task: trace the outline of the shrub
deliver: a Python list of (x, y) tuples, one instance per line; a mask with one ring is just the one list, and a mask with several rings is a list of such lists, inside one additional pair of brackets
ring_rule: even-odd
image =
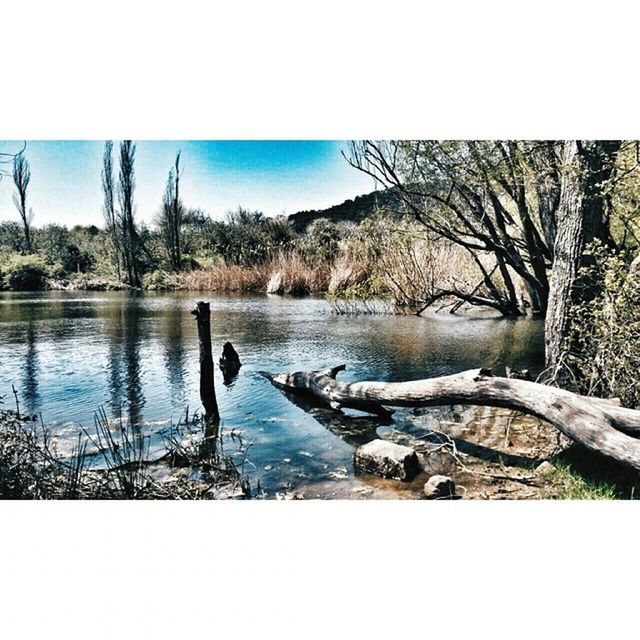
[(61, 257), (62, 265), (65, 272), (70, 273), (85, 273), (91, 270), (95, 262), (95, 258), (85, 251), (80, 250), (75, 244), (70, 244), (63, 249)]
[(562, 380), (562, 385), (570, 385), (582, 394), (603, 397), (619, 397), (626, 407), (640, 407), (640, 381), (636, 375), (640, 365), (640, 280), (640, 275), (624, 253), (612, 254), (599, 243), (593, 243), (584, 253), (592, 257), (591, 264), (580, 271), (579, 285), (599, 293), (572, 308), (569, 329), (566, 340), (565, 370)]
[(175, 275), (159, 269), (143, 275), (142, 284), (145, 289), (160, 291), (165, 290), (172, 290), (176, 288), (177, 284)]
[(4, 269), (4, 278), (5, 286), (16, 291), (28, 291), (39, 290), (45, 288), (48, 275), (48, 271), (44, 261), (40, 256), (32, 255), (23, 256), (19, 255), (11, 256)]

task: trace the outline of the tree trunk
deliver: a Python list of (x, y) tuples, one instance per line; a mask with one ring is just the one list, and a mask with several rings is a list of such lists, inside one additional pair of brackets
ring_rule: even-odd
[(196, 316), (199, 342), (200, 374), (200, 395), (202, 403), (205, 409), (205, 417), (207, 421), (217, 425), (220, 421), (220, 417), (215, 394), (214, 379), (214, 369), (212, 353), (210, 318), (210, 304), (201, 301), (197, 303), (197, 307), (191, 313)]
[(640, 412), (619, 407), (612, 401), (581, 396), (565, 390), (524, 380), (492, 376), (490, 371), (485, 369), (473, 370), (443, 377), (406, 382), (367, 382), (344, 383), (334, 379), (346, 366), (342, 365), (325, 371), (288, 373), (269, 376), (274, 384), (286, 390), (300, 390), (312, 393), (335, 409), (347, 407), (386, 417), (391, 412), (382, 405), (401, 406), (438, 406), (455, 404), (492, 406), (519, 410), (547, 421), (568, 437), (588, 448), (608, 456), (619, 462), (640, 472), (640, 441), (628, 434), (640, 435)]
[(557, 226), (554, 247), (554, 256), (545, 328), (545, 345), (546, 365), (553, 379), (557, 377), (561, 366), (572, 303), (593, 295), (597, 292), (581, 289), (579, 295), (576, 288), (579, 270), (583, 263), (584, 247), (597, 238), (609, 244), (610, 236), (606, 219), (606, 200), (603, 188), (612, 175), (616, 156), (620, 146), (620, 141), (567, 141), (564, 146), (560, 196), (556, 222)]

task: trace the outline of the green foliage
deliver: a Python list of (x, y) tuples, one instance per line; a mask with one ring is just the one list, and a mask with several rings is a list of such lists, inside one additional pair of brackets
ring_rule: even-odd
[(13, 221), (4, 221), (0, 223), (0, 254), (21, 253), (26, 253), (26, 248), (24, 234), (21, 225)]
[(582, 268), (580, 275), (580, 286), (600, 293), (595, 296), (580, 296), (581, 302), (573, 307), (567, 341), (568, 355), (566, 361), (575, 389), (582, 394), (603, 397), (619, 397), (626, 407), (640, 407), (640, 382), (637, 373), (640, 368), (640, 271), (635, 262), (630, 265), (628, 257), (623, 253), (613, 254), (599, 243), (593, 243), (584, 253), (591, 257), (589, 266)]
[(245, 266), (259, 266), (272, 259), (280, 252), (293, 246), (296, 237), (292, 229), (284, 217), (269, 219), (259, 212), (253, 212), (241, 208), (228, 214), (226, 222), (210, 221), (206, 222), (198, 221), (203, 235), (202, 252), (206, 255), (219, 255), (227, 264)]
[(312, 222), (308, 227), (304, 238), (300, 244), (300, 248), (305, 257), (310, 258), (319, 258), (325, 260), (329, 260), (335, 257), (339, 249), (339, 245), (342, 235), (340, 228), (337, 224), (326, 219), (320, 218)]
[(49, 274), (47, 267), (44, 261), (40, 256), (34, 255), (23, 256), (21, 255), (12, 255), (3, 268), (3, 280), (4, 286), (10, 289), (18, 291), (30, 291), (43, 289), (46, 285), (46, 280)]
[(554, 499), (569, 500), (613, 500), (621, 497), (619, 488), (613, 483), (605, 481), (586, 478), (578, 472), (569, 464), (555, 459), (553, 463), (555, 470), (549, 478), (551, 493), (550, 497)]
[(384, 282), (377, 274), (373, 273), (368, 275), (364, 275), (361, 281), (336, 287), (327, 295), (327, 299), (332, 300), (348, 300), (357, 301), (386, 300), (390, 298), (390, 291)]
[(175, 275), (161, 269), (157, 269), (144, 275), (142, 280), (142, 284), (145, 289), (160, 291), (165, 290), (171, 290), (176, 288), (176, 284)]
[(34, 242), (34, 248), (46, 258), (49, 263), (62, 262), (63, 257), (70, 242), (70, 232), (66, 227), (55, 224), (49, 224), (40, 228), (36, 228), (32, 230)]

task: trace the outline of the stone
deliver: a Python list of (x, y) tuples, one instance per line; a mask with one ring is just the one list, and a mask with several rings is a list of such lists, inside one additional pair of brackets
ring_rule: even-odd
[(547, 461), (543, 461), (535, 470), (536, 474), (544, 477), (553, 474), (556, 470), (555, 466)]
[(422, 469), (416, 453), (412, 448), (380, 439), (375, 439), (357, 448), (354, 455), (354, 466), (357, 471), (369, 473), (383, 477), (406, 481), (413, 479)]
[(455, 496), (455, 485), (453, 481), (450, 477), (442, 475), (435, 475), (430, 477), (424, 486), (424, 494), (429, 499), (453, 499)]
[(284, 283), (283, 276), (282, 272), (277, 271), (272, 273), (268, 282), (266, 292), (269, 294), (284, 294)]

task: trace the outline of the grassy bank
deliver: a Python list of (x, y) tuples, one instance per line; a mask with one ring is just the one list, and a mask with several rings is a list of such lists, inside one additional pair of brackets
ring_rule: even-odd
[(0, 499), (210, 499), (250, 497), (251, 490), (242, 470), (233, 459), (222, 452), (221, 443), (224, 436), (220, 434), (207, 435), (199, 416), (187, 419), (174, 427), (165, 439), (165, 454), (149, 460), (147, 439), (139, 437), (132, 428), (120, 421), (110, 421), (101, 410), (96, 415), (95, 427), (91, 432), (79, 430), (78, 444), (68, 456), (61, 455), (48, 428), (12, 410), (0, 410)]
[[(466, 251), (445, 240), (432, 237), (417, 223), (379, 212), (361, 223), (335, 223), (320, 218), (299, 234), (283, 219), (270, 219), (244, 212), (230, 216), (228, 222), (215, 222), (205, 217), (193, 215), (182, 236), (181, 269), (172, 268), (158, 233), (145, 228), (137, 261), (141, 290), (250, 291), (298, 295), (326, 293), (339, 309), (361, 308), (376, 313), (378, 308), (405, 313), (417, 312), (440, 291), (447, 289), (476, 290), (482, 280), (479, 268)], [(34, 248), (30, 254), (19, 243), (19, 230), (3, 222), (0, 235), (0, 290), (22, 291), (52, 289), (63, 290), (109, 290), (128, 289), (122, 261), (118, 261), (109, 235), (103, 229), (76, 227), (70, 230), (52, 225), (34, 230)], [(451, 301), (438, 299), (438, 306), (446, 306)], [(482, 268), (491, 269), (490, 256)]]

